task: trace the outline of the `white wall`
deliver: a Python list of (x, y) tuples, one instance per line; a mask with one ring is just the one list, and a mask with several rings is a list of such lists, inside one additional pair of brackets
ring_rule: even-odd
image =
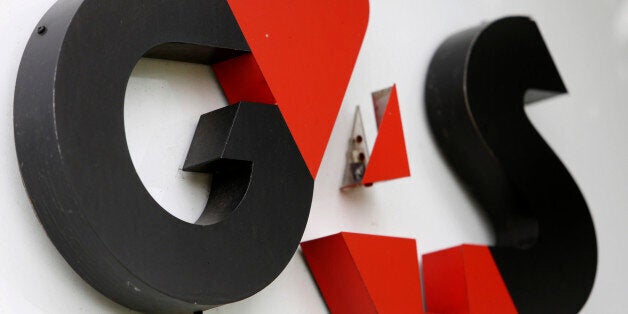
[[(628, 1), (608, 0), (533, 0), (519, 1), (497, 0), (372, 0), (370, 22), (366, 38), (316, 182), (312, 209), (304, 241), (343, 231), (348, 231), (416, 238), (422, 253), (464, 243), (493, 243), (491, 230), (448, 170), (431, 140), (423, 108), (423, 88), (427, 65), (435, 49), (451, 32), (506, 15), (529, 15), (537, 21), (570, 93), (526, 108), (529, 116), (575, 177), (590, 207), (596, 227), (599, 249), (599, 263), (595, 287), (583, 313), (624, 313), (628, 307), (628, 270), (625, 266), (628, 248), (624, 227), (628, 221), (628, 123), (627, 87), (628, 83)], [(20, 57), (32, 30), (54, 0), (0, 0), (0, 174), (0, 313), (123, 313), (129, 311), (100, 295), (72, 271), (47, 238), (31, 207), (19, 174), (13, 140), (12, 116), (13, 92)], [(179, 171), (199, 115), (224, 105), (224, 100), (208, 67), (166, 61), (144, 60), (139, 63), (129, 82), (125, 115), (128, 141), (136, 168), (154, 197), (178, 217), (191, 222), (200, 214), (206, 195), (203, 176), (184, 174)], [(412, 177), (376, 185), (368, 189), (342, 195), (339, 191), (345, 151), (355, 106), (361, 103), (370, 143), (375, 139), (375, 121), (372, 117), (370, 92), (397, 83)], [(265, 290), (247, 300), (208, 311), (214, 313), (323, 313), (327, 310), (299, 252), (279, 278)]]

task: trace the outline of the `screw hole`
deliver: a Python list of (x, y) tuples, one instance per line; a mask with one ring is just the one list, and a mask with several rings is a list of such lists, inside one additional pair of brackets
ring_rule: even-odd
[(356, 135), (355, 141), (358, 143), (362, 143), (363, 139), (364, 138), (360, 135), (358, 135), (357, 137)]
[(360, 161), (364, 161), (365, 159), (365, 155), (364, 153), (360, 153), (358, 157)]

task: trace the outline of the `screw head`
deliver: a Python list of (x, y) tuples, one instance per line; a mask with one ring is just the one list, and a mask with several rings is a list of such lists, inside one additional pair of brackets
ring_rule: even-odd
[(46, 26), (40, 26), (38, 27), (37, 28), (37, 33), (40, 35), (46, 34), (47, 30)]

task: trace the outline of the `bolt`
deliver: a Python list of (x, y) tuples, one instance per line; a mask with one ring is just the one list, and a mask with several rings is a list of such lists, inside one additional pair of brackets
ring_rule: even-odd
[(37, 27), (37, 33), (40, 35), (44, 35), (47, 31), (47, 30), (46, 26), (41, 26)]

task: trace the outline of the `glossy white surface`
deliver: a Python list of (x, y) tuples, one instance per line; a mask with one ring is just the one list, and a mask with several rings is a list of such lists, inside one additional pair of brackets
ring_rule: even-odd
[[(624, 313), (628, 307), (627, 232), (628, 210), (628, 109), (626, 93), (628, 82), (628, 1), (529, 0), (525, 1), (491, 0), (466, 1), (462, 0), (372, 0), (368, 32), (316, 182), (310, 219), (304, 236), (307, 240), (343, 231), (348, 231), (417, 238), (421, 253), (464, 243), (492, 243), (493, 237), (479, 210), (462, 190), (438, 153), (431, 139), (424, 113), (423, 88), (428, 63), (437, 46), (453, 32), (507, 15), (528, 15), (536, 20), (570, 93), (526, 108), (530, 118), (563, 161), (578, 183), (588, 203), (596, 225), (599, 248), (599, 264), (595, 287), (583, 313)], [(21, 182), (13, 140), (12, 111), (15, 80), (22, 52), (33, 28), (55, 0), (1, 0), (0, 5), (0, 37), (3, 41), (0, 66), (0, 253), (0, 313), (121, 313), (129, 311), (99, 294), (74, 273), (47, 238), (33, 211)], [(207, 194), (205, 176), (184, 174), (180, 171), (198, 116), (226, 104), (208, 67), (164, 61), (142, 60), (129, 81), (125, 117), (128, 141), (137, 170), (154, 197), (180, 219), (192, 221), (200, 214)], [(397, 83), (412, 177), (376, 185), (369, 189), (342, 194), (338, 190), (342, 177), (346, 138), (350, 132), (355, 105), (362, 104), (369, 143), (373, 143), (376, 132), (369, 93)], [(327, 309), (301, 256), (298, 252), (281, 276), (265, 290), (247, 300), (208, 311), (212, 313), (326, 313)]]

